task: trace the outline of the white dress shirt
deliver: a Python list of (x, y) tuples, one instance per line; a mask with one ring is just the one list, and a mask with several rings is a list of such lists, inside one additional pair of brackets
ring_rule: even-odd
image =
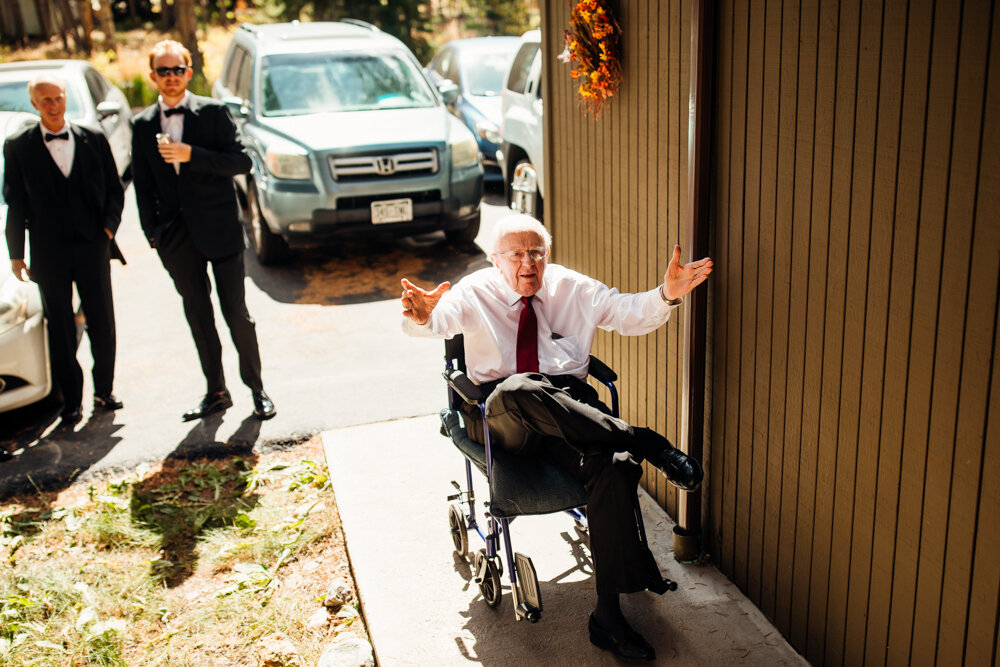
[[(53, 132), (42, 126), (43, 140), (48, 151), (56, 165), (62, 173), (64, 177), (68, 178), (71, 172), (75, 153), (75, 138), (68, 122), (65, 122), (62, 128), (58, 132)], [(69, 137), (65, 140), (60, 140), (44, 141), (49, 135), (56, 135), (66, 133)]]
[[(680, 301), (668, 305), (661, 296), (659, 288), (636, 294), (624, 294), (594, 279), (556, 264), (549, 264), (545, 270), (541, 288), (533, 299), (538, 325), (539, 372), (551, 375), (572, 375), (585, 380), (588, 370), (590, 350), (597, 328), (617, 331), (624, 335), (642, 335), (653, 331), (663, 325)], [(444, 294), (424, 326), (404, 317), (403, 329), (408, 335), (438, 338), (449, 338), (463, 333), (468, 374), (477, 384), (508, 377), (516, 373), (516, 345), (518, 324), (522, 307), (520, 296), (506, 283), (498, 268), (488, 267), (465, 277)]]
[[(162, 132), (168, 134), (175, 143), (181, 142), (183, 137), (184, 123), (184, 115), (183, 113), (166, 116), (164, 112), (165, 108), (186, 108), (189, 98), (189, 93), (185, 91), (185, 94), (181, 101), (174, 107), (168, 107), (163, 100), (162, 95), (158, 99), (158, 104), (160, 112), (160, 124)], [(173, 163), (175, 171), (179, 173), (180, 163)]]

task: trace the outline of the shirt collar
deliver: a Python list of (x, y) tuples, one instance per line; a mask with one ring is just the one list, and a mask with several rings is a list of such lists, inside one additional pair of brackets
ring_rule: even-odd
[[(501, 299), (507, 306), (512, 308), (516, 306), (522, 297), (509, 286), (498, 268), (493, 267), (496, 273), (496, 277), (501, 293)], [(542, 279), (542, 287), (533, 297), (534, 300), (543, 304), (545, 299), (544, 294), (548, 274), (547, 270)]]
[(158, 97), (158, 104), (161, 115), (165, 109), (172, 108), (184, 108), (188, 107), (189, 99), (190, 95), (189, 91), (185, 91), (184, 95), (180, 102), (174, 107), (168, 107), (161, 96)]
[(64, 121), (64, 125), (59, 130), (54, 132), (48, 129), (43, 125), (39, 123), (39, 126), (43, 132), (43, 136), (50, 135), (55, 135), (65, 133), (69, 133), (70, 126), (68, 121)]

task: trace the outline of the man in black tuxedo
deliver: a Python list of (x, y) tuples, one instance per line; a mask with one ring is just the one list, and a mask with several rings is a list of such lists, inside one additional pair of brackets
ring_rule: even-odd
[[(30, 99), (42, 119), (7, 139), (4, 145), (5, 173), (3, 188), (8, 207), (6, 238), (14, 275), (22, 281), (33, 280), (39, 287), (48, 328), (49, 353), (53, 384), (63, 393), (62, 427), (70, 427), (81, 420), (83, 374), (76, 357), (77, 342), (72, 293), (75, 282), (85, 318), (92, 353), (95, 410), (117, 410), (123, 405), (112, 393), (116, 350), (116, 334), (110, 272), (110, 258), (123, 259), (113, 237), (119, 225), (124, 200), (123, 189), (108, 141), (101, 133), (66, 122), (66, 82), (57, 76), (41, 75), (28, 84)], [(30, 240), (30, 269), (24, 258), (26, 231)]]
[(251, 389), (255, 414), (263, 420), (275, 416), (274, 405), (263, 389), (260, 357), (254, 321), (245, 304), (245, 273), (242, 254), (247, 245), (240, 219), (233, 176), (250, 172), (252, 164), (239, 139), (239, 131), (225, 105), (186, 91), (192, 75), (190, 52), (178, 42), (167, 40), (158, 43), (150, 54), (150, 76), (160, 92), (159, 101), (133, 118), (133, 178), (141, 225), (150, 245), (156, 249), (181, 298), (207, 383), (207, 392), (200, 404), (182, 416), (186, 422), (229, 408), (233, 402), (226, 387), (221, 358), (221, 343), (215, 325), (207, 267), (211, 264), (222, 312), (238, 353), (241, 379)]

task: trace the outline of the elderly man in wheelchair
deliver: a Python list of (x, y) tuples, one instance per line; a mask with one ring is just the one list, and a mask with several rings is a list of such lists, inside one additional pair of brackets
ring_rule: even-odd
[[(680, 264), (681, 247), (675, 246), (661, 285), (644, 293), (623, 294), (592, 278), (548, 261), (552, 237), (542, 224), (530, 216), (515, 214), (498, 221), (490, 258), (493, 265), (465, 277), (452, 288), (447, 281), (428, 291), (402, 279), (403, 330), (410, 335), (450, 339), (463, 335), (462, 350), (448, 357), (463, 356), (467, 378), (449, 383), (459, 396), (465, 430), (446, 420), (445, 426), (459, 445), (459, 437), (486, 445), (486, 457), (476, 461), (490, 479), (494, 502), (490, 524), (494, 528), (485, 536), (490, 557), (496, 558), (497, 531), (502, 533), (512, 565), (507, 515), (540, 512), (504, 510), (496, 503), (495, 456), (522, 466), (549, 466), (582, 485), (587, 515), (577, 514), (589, 527), (598, 601), (588, 620), (590, 642), (624, 659), (653, 660), (654, 648), (624, 619), (618, 595), (645, 590), (662, 593), (673, 584), (663, 578), (647, 544), (635, 501), (643, 458), (664, 472), (669, 482), (684, 490), (696, 490), (703, 478), (702, 466), (650, 429), (632, 426), (617, 417), (617, 399), (612, 413), (586, 379), (590, 365), (600, 365), (605, 382), (615, 374), (589, 356), (597, 327), (629, 335), (646, 335), (664, 324), (685, 295), (706, 280), (714, 267), (710, 258)], [(526, 583), (520, 605), (513, 567), (509, 568), (517, 615), (536, 621), (542, 605), (535, 581)], [(476, 560), (478, 582), (491, 606), (499, 597), (498, 567), (485, 562), (485, 551)], [(517, 576), (535, 579), (530, 560), (517, 553)], [(469, 526), (476, 527), (469, 473)], [(466, 540), (464, 520), (455, 547)]]

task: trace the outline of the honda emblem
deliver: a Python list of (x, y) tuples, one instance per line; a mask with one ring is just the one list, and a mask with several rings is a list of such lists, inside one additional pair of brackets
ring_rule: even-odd
[(385, 156), (379, 157), (374, 160), (376, 172), (380, 175), (390, 175), (394, 173), (396, 168), (395, 162), (392, 157)]

